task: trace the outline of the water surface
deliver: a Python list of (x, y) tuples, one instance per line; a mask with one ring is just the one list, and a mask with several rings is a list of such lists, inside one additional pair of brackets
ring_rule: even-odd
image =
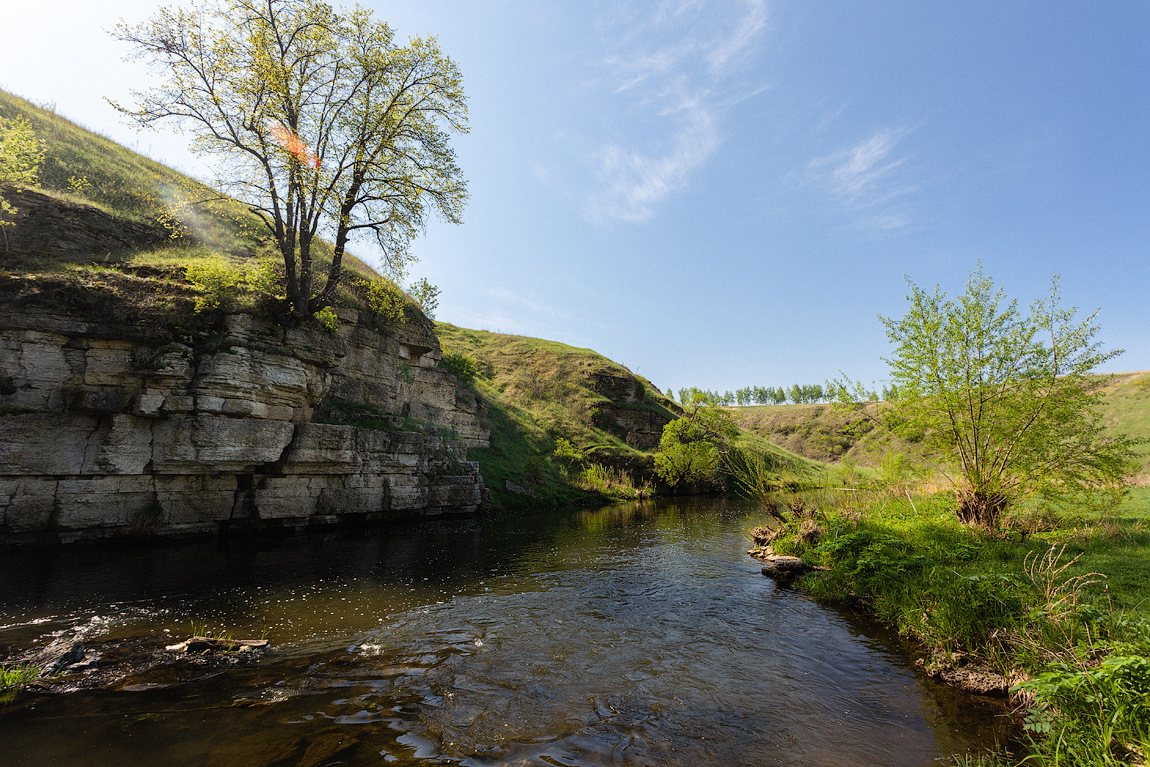
[(187, 636), (190, 621), (241, 637), (266, 635), (275, 647), (253, 666), (218, 670), (179, 662), (124, 679), (114, 689), (32, 697), (0, 713), (1, 761), (7, 765), (429, 765), (928, 765), (952, 754), (992, 745), (1000, 731), (995, 709), (920, 677), (891, 637), (850, 615), (824, 607), (765, 578), (745, 552), (759, 515), (733, 502), (691, 501), (462, 521), (429, 522), (403, 529), (259, 541), (215, 541), (142, 548), (96, 547), (0, 554), (0, 653), (23, 647), (51, 633), (90, 623), (101, 640), (154, 648)]

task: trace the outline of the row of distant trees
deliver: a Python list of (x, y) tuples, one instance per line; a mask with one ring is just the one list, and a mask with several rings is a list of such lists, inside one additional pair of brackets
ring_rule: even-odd
[[(815, 403), (838, 399), (838, 394), (832, 386), (819, 384), (794, 384), (788, 388), (752, 386), (722, 393), (693, 387), (679, 388), (678, 393), (679, 403), (700, 402), (713, 406), (736, 406), (792, 403), (796, 404)], [(898, 395), (897, 385), (882, 388), (881, 395), (876, 391), (867, 392), (871, 401), (896, 399)]]

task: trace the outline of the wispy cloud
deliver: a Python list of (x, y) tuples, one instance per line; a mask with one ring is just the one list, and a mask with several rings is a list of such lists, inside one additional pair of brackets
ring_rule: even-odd
[(890, 230), (905, 227), (910, 223), (909, 215), (895, 208), (898, 202), (917, 188), (899, 172), (909, 158), (901, 150), (901, 144), (911, 131), (906, 128), (882, 128), (850, 148), (814, 159), (807, 166), (806, 181), (824, 186), (830, 195), (842, 202), (850, 210), (859, 215), (859, 222), (872, 228)]
[(730, 64), (738, 60), (757, 40), (766, 27), (767, 21), (767, 9), (764, 2), (754, 0), (744, 3), (747, 7), (746, 13), (741, 17), (730, 35), (718, 41), (717, 45), (706, 55), (712, 74), (717, 73)]
[(619, 50), (604, 59), (608, 88), (626, 103), (621, 111), (631, 119), (619, 132), (633, 134), (629, 139), (603, 142), (591, 156), (600, 184), (587, 201), (586, 214), (593, 220), (649, 221), (665, 198), (687, 186), (693, 173), (707, 162), (722, 143), (721, 124), (724, 113), (734, 104), (764, 89), (753, 77), (746, 66), (752, 54), (761, 47), (768, 16), (765, 0), (743, 0), (728, 8), (686, 0), (663, 3), (640, 19), (631, 17), (616, 46)]

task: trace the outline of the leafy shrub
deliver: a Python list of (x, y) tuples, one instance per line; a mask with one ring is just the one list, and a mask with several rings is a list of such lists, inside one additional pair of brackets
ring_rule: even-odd
[(314, 315), (316, 320), (328, 333), (333, 334), (337, 333), (339, 321), (336, 314), (332, 307), (328, 306), (322, 309)]
[(286, 283), (284, 262), (277, 252), (263, 254), (248, 263), (245, 275), (245, 280), (249, 289), (258, 295), (268, 297), (283, 297)]
[(568, 440), (564, 438), (557, 438), (555, 441), (555, 447), (553, 453), (554, 457), (568, 463), (580, 463), (583, 459), (583, 454)]
[(438, 306), (440, 291), (438, 287), (428, 282), (427, 278), (422, 278), (410, 286), (409, 292), (412, 297), (420, 306), (425, 315), (429, 318), (434, 318), (435, 312)]
[(405, 319), (404, 308), (406, 304), (406, 298), (404, 294), (395, 284), (386, 280), (362, 279), (359, 284), (366, 306), (378, 323), (387, 324), (402, 324)]
[(448, 350), (444, 347), (442, 357), (442, 363), (444, 368), (462, 383), (469, 384), (473, 382), (477, 376), (479, 371), (478, 363), (472, 358), (465, 354)]
[(229, 308), (246, 287), (246, 271), (218, 257), (197, 261), (187, 266), (185, 270), (186, 279), (194, 285), (201, 293), (195, 304), (195, 313)]
[(1150, 742), (1150, 658), (1139, 655), (1112, 655), (1093, 668), (1060, 663), (1016, 687), (1033, 695), (1038, 705), (1027, 714), (1025, 729), (1042, 740), (1041, 750), (1052, 763), (1079, 764), (1101, 764), (1120, 763), (1122, 754), (1146, 749)]

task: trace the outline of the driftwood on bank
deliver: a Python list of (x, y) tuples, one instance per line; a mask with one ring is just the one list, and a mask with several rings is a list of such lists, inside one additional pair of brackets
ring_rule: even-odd
[(269, 642), (265, 639), (252, 640), (196, 636), (182, 642), (168, 646), (164, 649), (170, 652), (193, 654), (251, 652), (263, 650), (269, 648)]

